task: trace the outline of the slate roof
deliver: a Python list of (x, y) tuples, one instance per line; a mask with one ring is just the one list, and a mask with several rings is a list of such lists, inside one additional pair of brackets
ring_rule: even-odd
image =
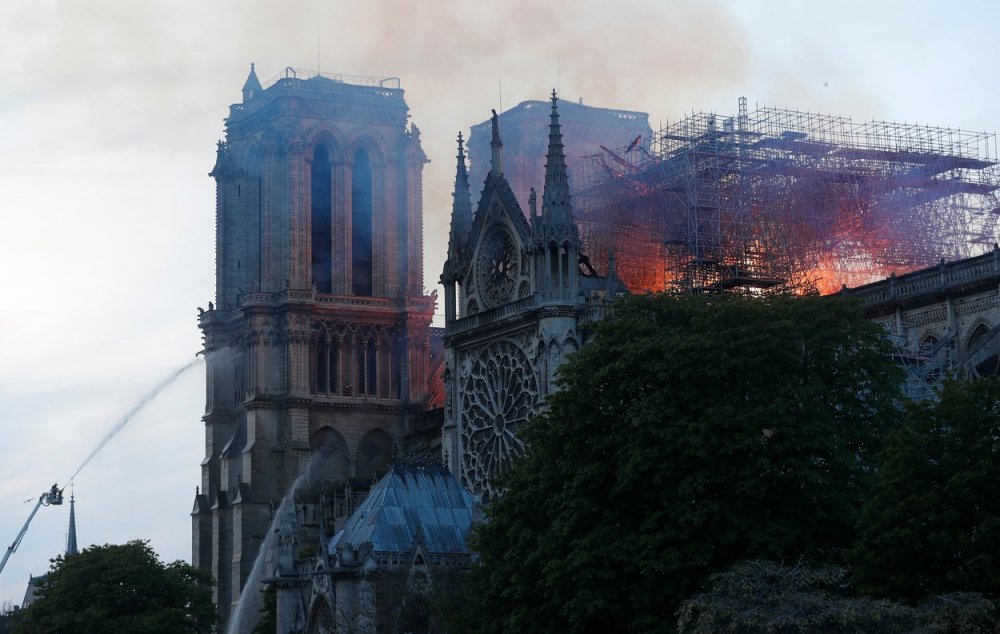
[(424, 550), (429, 554), (458, 553), (470, 553), (466, 541), (473, 518), (474, 502), (471, 495), (450, 472), (440, 466), (422, 466), (394, 464), (390, 470), (372, 489), (367, 498), (329, 542), (328, 551), (332, 555), (341, 544), (348, 543), (355, 548), (365, 543), (371, 543), (375, 552), (411, 552), (420, 538), (423, 542)]

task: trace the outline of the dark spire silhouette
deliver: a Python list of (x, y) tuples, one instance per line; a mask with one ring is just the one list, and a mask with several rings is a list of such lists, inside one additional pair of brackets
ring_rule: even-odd
[(72, 556), (78, 554), (75, 513), (75, 498), (71, 492), (69, 523), (69, 530), (67, 540), (66, 557)]
[(578, 242), (578, 235), (570, 204), (570, 194), (567, 169), (558, 111), (558, 98), (554, 89), (551, 96), (551, 106), (549, 140), (546, 164), (541, 215), (541, 222), (549, 227), (564, 238), (569, 238), (574, 242)]
[(457, 261), (463, 252), (472, 223), (472, 212), (471, 199), (465, 157), (462, 133), (460, 131), (457, 139), (458, 147), (456, 172), (448, 253), (448, 259), (453, 262)]

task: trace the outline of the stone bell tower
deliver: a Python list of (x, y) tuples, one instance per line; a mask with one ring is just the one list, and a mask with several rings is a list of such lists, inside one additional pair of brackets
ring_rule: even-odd
[(193, 512), (193, 563), (214, 573), (219, 612), (227, 616), (247, 579), (278, 504), (310, 460), (315, 478), (332, 481), (370, 480), (386, 471), (394, 447), (405, 448), (413, 417), (426, 410), (429, 400), (429, 328), (436, 300), (422, 291), (422, 169), (427, 160), (397, 80), (324, 75), (288, 68), (267, 86), (262, 86), (252, 66), (240, 102), (231, 106), (212, 175), (216, 182), (216, 298), (199, 317), (207, 360), (206, 442), (201, 481)]

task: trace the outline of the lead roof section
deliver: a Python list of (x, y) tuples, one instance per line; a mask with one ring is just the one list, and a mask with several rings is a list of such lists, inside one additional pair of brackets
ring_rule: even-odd
[(466, 540), (473, 521), (474, 500), (451, 473), (441, 466), (405, 465), (396, 463), (374, 487), (364, 502), (330, 541), (327, 551), (333, 555), (341, 544), (350, 544), (354, 549), (365, 543), (371, 543), (375, 552), (411, 552), (420, 540), (427, 554), (456, 553), (470, 553)]

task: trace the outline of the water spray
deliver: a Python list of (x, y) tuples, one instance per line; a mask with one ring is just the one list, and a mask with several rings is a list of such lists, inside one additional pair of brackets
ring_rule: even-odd
[(71, 483), (79, 473), (103, 448), (117, 434), (151, 401), (189, 369), (193, 367), (200, 359), (197, 355), (196, 358), (173, 372), (167, 377), (141, 397), (101, 439), (95, 447), (82, 463), (70, 477), (66, 484), (62, 486), (62, 490)]
[(11, 555), (15, 552), (23, 538), (31, 522), (41, 506), (61, 505), (63, 501), (63, 490), (70, 485), (83, 468), (95, 457), (112, 438), (116, 435), (151, 401), (199, 361), (200, 357), (196, 355), (195, 359), (176, 370), (140, 398), (101, 439), (90, 453), (62, 487), (55, 484), (47, 491), (42, 493), (38, 498), (35, 506), (14, 541), (8, 548), (0, 564), (1, 573)]
[(318, 454), (314, 452), (283, 498), (273, 516), (271, 524), (260, 546), (252, 568), (234, 609), (226, 631), (227, 634), (242, 634), (256, 624), (262, 604), (261, 593), (263, 586), (264, 569), (268, 555), (272, 553), (280, 529), (279, 524), (293, 508), (295, 491), (314, 475), (313, 470)]

